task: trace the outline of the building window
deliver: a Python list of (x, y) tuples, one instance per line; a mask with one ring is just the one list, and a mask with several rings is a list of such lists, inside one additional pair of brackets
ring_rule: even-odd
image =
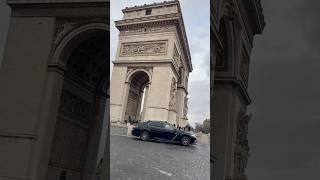
[(147, 9), (145, 15), (151, 15), (151, 13), (152, 9)]

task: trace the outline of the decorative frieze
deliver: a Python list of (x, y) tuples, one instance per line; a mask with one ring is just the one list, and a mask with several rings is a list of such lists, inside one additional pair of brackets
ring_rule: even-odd
[(120, 56), (130, 56), (149, 55), (162, 55), (167, 53), (167, 41), (147, 41), (143, 42), (138, 42), (124, 43), (121, 45)]
[(167, 32), (171, 32), (175, 30), (175, 26), (171, 25), (167, 25), (165, 26), (161, 26), (145, 27), (133, 28), (127, 29), (120, 31), (120, 35), (126, 35), (143, 34), (150, 33)]

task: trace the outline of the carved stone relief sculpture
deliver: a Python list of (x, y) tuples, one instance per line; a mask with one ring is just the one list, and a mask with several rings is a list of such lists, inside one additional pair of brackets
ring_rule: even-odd
[(176, 93), (177, 87), (177, 83), (175, 78), (172, 78), (171, 89), (170, 93), (170, 97), (169, 108), (171, 109), (175, 109), (176, 99)]
[(185, 97), (184, 102), (184, 112), (183, 117), (186, 118), (187, 118), (188, 108), (188, 99), (189, 98)]
[(185, 86), (186, 90), (188, 87), (188, 80), (189, 76), (187, 75), (186, 74), (185, 81)]
[(73, 94), (63, 89), (61, 97), (61, 102), (59, 108), (59, 113), (71, 118), (76, 119), (81, 122), (87, 124), (89, 123), (91, 114), (91, 110), (92, 104)]
[(248, 123), (251, 117), (251, 115), (246, 114), (245, 110), (241, 109), (239, 113), (238, 119), (237, 134), (236, 144), (235, 157), (235, 165), (236, 167), (234, 172), (235, 178), (241, 180), (245, 180), (247, 179), (245, 175), (245, 170), (249, 156), (249, 149), (247, 137), (248, 131)]
[(174, 51), (173, 56), (173, 60), (180, 66), (179, 62), (180, 56), (176, 47), (176, 45), (174, 45)]
[(141, 42), (127, 43), (123, 43), (121, 49), (120, 56), (125, 56), (144, 55), (149, 55), (166, 54), (167, 50), (167, 41), (151, 41), (147, 42)]

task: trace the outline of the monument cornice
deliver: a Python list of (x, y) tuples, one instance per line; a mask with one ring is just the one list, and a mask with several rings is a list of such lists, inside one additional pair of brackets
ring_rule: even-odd
[(172, 60), (168, 59), (163, 59), (165, 60), (134, 60), (136, 61), (128, 60), (119, 60), (113, 61), (111, 62), (115, 65), (120, 64), (141, 64), (139, 63), (143, 64), (148, 63), (146, 64), (155, 63), (172, 63)]
[(120, 30), (118, 26), (122, 25), (142, 23), (142, 22), (146, 23), (151, 22), (162, 20), (166, 20), (166, 21), (170, 20), (170, 18), (174, 19), (179, 20), (180, 16), (179, 13), (171, 13), (169, 14), (153, 15), (153, 16), (133, 18), (128, 19), (124, 19), (116, 21), (115, 22), (116, 27)]
[(186, 87), (183, 85), (179, 84), (177, 88), (180, 89), (182, 89), (186, 94), (187, 96), (189, 94)]
[(184, 53), (187, 60), (187, 62), (189, 73), (193, 70), (191, 59), (190, 51), (188, 42), (183, 21), (181, 14), (177, 13), (171, 13), (169, 14), (157, 15), (145, 17), (126, 19), (115, 21), (115, 24), (119, 31), (122, 31), (137, 28), (155, 26), (171, 25), (175, 25), (176, 26), (178, 36), (180, 41), (181, 41), (182, 49)]
[(243, 99), (244, 99), (245, 102), (248, 106), (251, 102), (251, 99), (247, 91), (247, 89), (241, 81), (241, 80), (234, 78), (221, 78), (217, 77), (214, 79), (214, 83), (216, 84), (220, 83), (218, 84), (230, 84), (240, 90), (241, 91), (238, 91)]
[(127, 12), (135, 11), (147, 8), (153, 8), (157, 7), (166, 6), (175, 5), (179, 3), (179, 1), (178, 0), (175, 0), (171, 1), (166, 1), (158, 3), (148, 4), (141, 5), (139, 6), (127, 7), (121, 11), (124, 13)]

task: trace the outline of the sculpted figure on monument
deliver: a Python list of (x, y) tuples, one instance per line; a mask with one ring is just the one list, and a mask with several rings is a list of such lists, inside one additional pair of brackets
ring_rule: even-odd
[(188, 99), (189, 98), (185, 97), (184, 104), (184, 118), (187, 118), (188, 108)]
[(121, 53), (121, 55), (126, 55), (124, 56), (132, 55), (151, 54), (165, 53), (166, 51), (166, 47), (165, 49), (166, 43), (167, 42), (141, 42), (139, 43), (134, 43), (124, 44)]
[(170, 101), (169, 108), (171, 109), (175, 109), (176, 99), (176, 92), (177, 88), (176, 86), (177, 82), (176, 84), (176, 79), (174, 78), (172, 78), (171, 88), (170, 95)]

